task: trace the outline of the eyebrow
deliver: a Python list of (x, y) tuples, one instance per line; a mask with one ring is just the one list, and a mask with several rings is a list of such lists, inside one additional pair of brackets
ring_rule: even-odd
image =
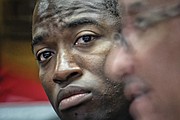
[(169, 5), (167, 6), (169, 7), (165, 7), (153, 9), (143, 13), (136, 16), (134, 24), (134, 26), (141, 29), (145, 29), (153, 25), (163, 21), (166, 20), (168, 20), (175, 17), (180, 16), (180, 3), (175, 3), (177, 4)]
[(67, 23), (64, 23), (66, 24), (62, 27), (67, 28), (75, 28), (79, 26), (88, 25), (102, 26), (95, 20), (96, 19), (86, 17), (82, 17), (84, 18), (81, 18), (71, 21)]
[[(62, 26), (63, 29), (67, 28), (66, 29), (74, 28), (85, 25), (93, 25), (101, 27), (100, 26), (102, 27), (103, 26), (99, 24), (98, 21), (94, 20), (96, 19), (91, 18), (83, 17), (85, 18), (81, 18), (68, 22), (63, 25)], [(34, 37), (32, 41), (32, 49), (33, 47), (34, 46), (44, 41), (44, 38), (48, 36), (48, 33), (46, 32), (44, 32)]]
[(32, 47), (44, 41), (44, 38), (48, 36), (48, 33), (46, 32), (42, 32), (38, 35), (35, 35), (35, 37), (33, 37), (32, 42)]

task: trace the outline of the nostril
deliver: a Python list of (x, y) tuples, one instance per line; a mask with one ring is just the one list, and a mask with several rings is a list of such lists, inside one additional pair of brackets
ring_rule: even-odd
[(79, 71), (75, 70), (77, 71), (68, 71), (58, 72), (58, 74), (55, 74), (54, 80), (53, 78), (54, 83), (61, 84), (69, 81), (70, 79), (70, 81), (73, 80), (74, 80), (82, 75), (82, 73), (83, 72)]
[(54, 82), (58, 84), (64, 83), (62, 82), (66, 80), (63, 80), (53, 79)]
[(82, 75), (80, 74), (82, 73), (76, 72), (72, 72), (68, 77), (67, 79), (74, 79)]

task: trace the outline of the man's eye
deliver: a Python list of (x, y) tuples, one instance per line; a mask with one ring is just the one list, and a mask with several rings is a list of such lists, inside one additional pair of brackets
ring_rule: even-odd
[(43, 62), (50, 59), (54, 54), (54, 52), (52, 51), (44, 51), (39, 53), (38, 52), (37, 59), (39, 62)]
[(89, 43), (97, 38), (97, 36), (93, 35), (84, 35), (80, 37), (79, 37), (75, 43), (75, 45), (85, 45), (89, 44)]

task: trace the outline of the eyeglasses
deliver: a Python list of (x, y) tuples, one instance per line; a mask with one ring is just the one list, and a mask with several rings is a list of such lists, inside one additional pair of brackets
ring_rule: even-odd
[[(153, 8), (149, 10), (144, 10), (144, 11), (139, 7), (144, 6), (137, 2), (132, 4), (131, 4), (128, 9), (128, 11), (126, 11), (132, 18), (129, 19), (134, 19), (132, 20), (134, 21), (129, 24), (133, 24), (134, 27), (140, 30), (145, 30), (152, 26), (164, 21), (169, 20), (176, 17), (180, 16), (180, 3), (175, 4), (167, 6), (168, 7), (161, 7)], [(124, 35), (125, 34), (116, 34), (115, 38), (119, 40), (120, 40), (120, 45), (126, 46), (125, 47), (127, 50), (131, 49), (131, 47), (130, 43), (129, 43)], [(125, 20), (124, 22), (126, 22)], [(124, 27), (126, 27), (125, 25)]]

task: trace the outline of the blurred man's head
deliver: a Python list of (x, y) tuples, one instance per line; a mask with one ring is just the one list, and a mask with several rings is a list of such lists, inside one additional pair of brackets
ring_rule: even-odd
[(119, 48), (112, 51), (107, 60), (107, 67), (106, 72), (114, 79), (119, 79), (125, 83), (125, 87), (124, 92), (127, 99), (132, 102), (130, 106), (129, 111), (135, 120), (180, 120), (180, 93), (179, 95), (180, 87), (180, 38), (180, 0), (119, 0), (119, 3), (124, 4), (125, 6), (124, 22), (123, 33), (124, 38), (128, 44), (125, 46), (120, 45)]

